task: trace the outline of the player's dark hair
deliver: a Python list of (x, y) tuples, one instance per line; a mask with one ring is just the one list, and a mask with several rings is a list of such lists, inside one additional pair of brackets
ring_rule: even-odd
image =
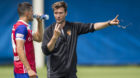
[(18, 12), (19, 16), (23, 16), (25, 11), (29, 11), (31, 9), (32, 5), (31, 4), (27, 2), (22, 2), (24, 3), (20, 3), (18, 6)]
[(52, 5), (53, 12), (55, 10), (53, 9), (58, 9), (62, 7), (63, 7), (66, 13), (67, 9), (67, 5), (64, 1), (60, 1), (55, 3)]

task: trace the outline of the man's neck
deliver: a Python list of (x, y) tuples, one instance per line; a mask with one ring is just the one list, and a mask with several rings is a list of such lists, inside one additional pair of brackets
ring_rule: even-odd
[(26, 23), (30, 23), (29, 22), (26, 17), (20, 17), (19, 20), (22, 20), (26, 22)]
[(64, 28), (66, 23), (66, 21), (63, 21), (62, 24), (62, 28)]

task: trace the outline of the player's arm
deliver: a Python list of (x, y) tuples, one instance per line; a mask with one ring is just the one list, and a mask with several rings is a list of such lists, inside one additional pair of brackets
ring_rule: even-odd
[(26, 26), (22, 25), (18, 27), (15, 32), (16, 37), (16, 41), (17, 51), (19, 58), (23, 64), (26, 68), (28, 72), (28, 75), (31, 77), (35, 77), (36, 75), (36, 74), (31, 68), (27, 60), (26, 55), (24, 49), (24, 43), (26, 39), (27, 34), (28, 32)]
[(37, 32), (33, 33), (33, 40), (38, 41), (36, 42), (41, 42), (42, 41), (43, 33), (43, 26), (42, 19), (38, 18), (37, 19), (38, 23)]
[(51, 51), (54, 49), (55, 45), (56, 42), (61, 33), (60, 30), (60, 25), (62, 24), (56, 24), (55, 26), (54, 33), (51, 39), (48, 43), (47, 45), (46, 43), (46, 47), (48, 47), (48, 50)]
[(94, 28), (95, 30), (99, 30), (107, 27), (110, 25), (115, 25), (119, 24), (119, 20), (116, 18), (118, 18), (118, 14), (113, 20), (105, 22), (101, 22), (97, 23), (94, 24)]
[(28, 74), (31, 78), (32, 77), (36, 76), (36, 74), (31, 68), (27, 60), (24, 50), (24, 40), (16, 40), (17, 46), (17, 51), (19, 58), (22, 62), (23, 64), (26, 68), (28, 72)]

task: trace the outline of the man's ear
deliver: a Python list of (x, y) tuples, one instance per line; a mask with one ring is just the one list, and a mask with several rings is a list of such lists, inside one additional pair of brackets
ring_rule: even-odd
[(25, 11), (24, 14), (26, 17), (28, 15), (28, 11)]

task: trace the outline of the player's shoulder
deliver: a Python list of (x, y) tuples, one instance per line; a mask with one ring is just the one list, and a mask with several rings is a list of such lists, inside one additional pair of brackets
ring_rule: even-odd
[(81, 22), (72, 22), (72, 24), (77, 25), (77, 24), (81, 24)]
[(20, 25), (16, 28), (15, 32), (18, 33), (27, 33), (28, 31), (26, 26), (24, 25)]
[(81, 22), (72, 22), (66, 21), (66, 24), (69, 25), (74, 26), (78, 24), (79, 23)]
[(17, 30), (27, 30), (27, 27), (24, 25), (18, 25), (16, 29)]

